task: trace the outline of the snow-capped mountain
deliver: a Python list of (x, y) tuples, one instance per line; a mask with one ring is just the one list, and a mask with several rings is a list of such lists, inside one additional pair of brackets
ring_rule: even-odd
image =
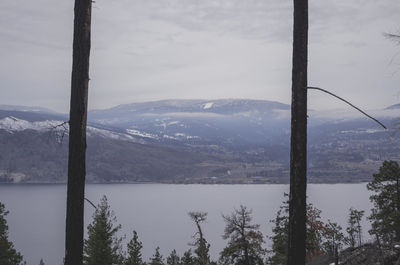
[(288, 121), (290, 106), (276, 102), (260, 100), (247, 100), (224, 99), (220, 100), (168, 100), (120, 105), (111, 109), (101, 110), (96, 110), (89, 112), (89, 120), (97, 123), (124, 129), (129, 133), (133, 132), (144, 137), (151, 137), (160, 141), (168, 141), (173, 140), (195, 142), (219, 142), (220, 144), (233, 142), (248, 143), (253, 143), (269, 141), (272, 136), (281, 134), (288, 129)]
[[(88, 136), (88, 181), (108, 182), (151, 181), (196, 183), (200, 182), (211, 183), (287, 182), (289, 169), (290, 117), (290, 106), (276, 102), (257, 100), (169, 100), (121, 105), (110, 109), (89, 111)], [(308, 179), (313, 182), (335, 182), (368, 181), (384, 159), (400, 160), (400, 118), (400, 109), (393, 107), (369, 113), (388, 126), (388, 130), (383, 129), (373, 121), (362, 116), (356, 112), (352, 113), (339, 111), (325, 113), (309, 109), (308, 136)], [(62, 133), (68, 134), (68, 116), (52, 112), (12, 108), (8, 106), (8, 110), (0, 110), (0, 181), (4, 175), (16, 179), (22, 179), (20, 173), (32, 178), (21, 180), (32, 181), (49, 181), (49, 177), (57, 176), (57, 182), (65, 179), (67, 143), (67, 136), (61, 144), (57, 143), (57, 134)]]
[[(49, 132), (57, 134), (63, 134), (68, 135), (69, 129), (69, 125), (65, 115), (49, 114), (44, 114), (40, 112), (33, 111), (33, 112), (27, 110), (23, 111), (17, 110), (0, 110), (0, 128), (10, 133), (28, 130), (32, 130), (40, 132)], [(101, 125), (91, 124), (89, 123), (87, 127), (87, 136), (98, 136), (112, 139), (136, 142), (145, 143), (141, 137), (135, 137), (131, 134), (127, 133), (117, 129), (108, 129)]]

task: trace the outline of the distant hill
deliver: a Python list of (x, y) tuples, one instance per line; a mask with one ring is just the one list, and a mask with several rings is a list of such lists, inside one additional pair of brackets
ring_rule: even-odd
[(390, 109), (388, 110), (393, 109), (400, 109), (400, 102), (399, 104), (395, 104), (388, 107), (385, 109)]
[(50, 109), (36, 106), (24, 106), (8, 105), (0, 104), (0, 110), (16, 111), (20, 111), (42, 113), (56, 114), (56, 112)]
[[(262, 100), (223, 99), (221, 100), (169, 100), (128, 104), (108, 109), (90, 111), (88, 127), (88, 182), (140, 182), (193, 183), (287, 183), (289, 178), (290, 106), (282, 103)], [(343, 118), (341, 113), (331, 113), (329, 118), (314, 111), (309, 111), (308, 142), (308, 178), (310, 182), (321, 182), (328, 183), (369, 181), (384, 159), (400, 160), (400, 142), (396, 119), (390, 117), (400, 117), (395, 110), (390, 110), (390, 116), (385, 112), (379, 119), (391, 128), (386, 131), (370, 120), (360, 116)], [(68, 120), (68, 115), (31, 110), (0, 110), (0, 181), (45, 182), (66, 182), (66, 168), (68, 124), (59, 125)]]

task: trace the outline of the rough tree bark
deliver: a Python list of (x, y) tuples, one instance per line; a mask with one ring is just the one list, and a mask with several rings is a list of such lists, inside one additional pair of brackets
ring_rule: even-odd
[(306, 175), (307, 161), (307, 57), (308, 35), (308, 0), (294, 0), (293, 48), (292, 69), (292, 90), (291, 113), (291, 141), (290, 164), (290, 186), (289, 209), (289, 231), (288, 254), (287, 265), (304, 265), (306, 254), (305, 246), (306, 232), (306, 195), (307, 179)]
[(69, 124), (70, 129), (69, 134), (68, 180), (67, 195), (66, 230), (65, 255), (65, 265), (81, 265), (83, 256), (84, 211), (84, 203), (85, 181), (86, 167), (85, 163), (86, 151), (86, 135), (87, 113), (88, 90), (89, 76), (90, 39), (91, 23), (91, 16), (92, 0), (75, 0), (74, 15), (73, 57), (71, 87), (70, 115)]

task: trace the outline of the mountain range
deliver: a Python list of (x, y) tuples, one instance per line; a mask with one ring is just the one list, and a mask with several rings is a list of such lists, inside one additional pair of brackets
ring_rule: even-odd
[[(145, 182), (180, 183), (287, 183), (289, 173), (290, 105), (264, 100), (230, 99), (215, 100), (168, 100), (120, 105), (109, 109), (89, 111), (88, 118), (87, 181), (100, 183)], [(308, 144), (308, 181), (313, 182), (333, 183), (369, 181), (384, 159), (398, 160), (400, 152), (398, 132), (400, 109), (396, 104), (383, 110), (374, 111), (373, 115), (389, 127), (388, 131), (356, 112), (342, 111), (321, 112), (309, 109)], [(0, 105), (0, 182), (61, 183), (66, 182), (68, 135), (68, 115), (57, 113), (48, 109), (32, 107)]]

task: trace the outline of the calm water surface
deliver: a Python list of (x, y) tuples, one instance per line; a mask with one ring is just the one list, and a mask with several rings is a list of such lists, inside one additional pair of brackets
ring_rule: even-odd
[[(118, 223), (122, 225), (121, 235), (127, 235), (125, 242), (131, 239), (132, 230), (136, 230), (144, 246), (143, 253), (146, 260), (153, 254), (155, 247), (159, 246), (165, 258), (172, 249), (176, 249), (180, 255), (189, 248), (188, 243), (192, 241), (192, 236), (195, 231), (195, 227), (188, 217), (187, 212), (192, 211), (208, 211), (208, 220), (203, 226), (206, 238), (211, 243), (211, 255), (215, 260), (226, 243), (221, 237), (224, 227), (224, 223), (221, 214), (229, 214), (234, 208), (242, 204), (253, 210), (254, 222), (261, 225), (261, 231), (266, 235), (271, 234), (272, 224), (268, 221), (274, 218), (279, 207), (284, 199), (283, 193), (289, 191), (289, 185), (179, 185), (143, 184), (98, 185), (94, 184), (86, 186), (86, 197), (97, 204), (103, 194), (107, 196), (110, 204), (116, 215)], [(0, 201), (4, 203), (10, 212), (7, 218), (9, 227), (9, 237), (14, 243), (17, 250), (21, 252), (29, 265), (36, 265), (42, 257), (46, 264), (53, 265), (61, 264), (64, 253), (64, 242), (66, 191), (66, 185), (0, 185)], [(372, 206), (368, 199), (370, 194), (367, 190), (365, 184), (308, 184), (308, 192), (309, 200), (322, 211), (322, 217), (340, 223), (345, 229), (349, 207), (354, 207), (360, 210), (365, 210), (367, 215)], [(87, 204), (85, 210), (85, 217), (86, 227), (91, 221), (91, 217), (94, 211), (93, 207)], [(364, 232), (369, 229), (368, 223), (364, 220)]]

